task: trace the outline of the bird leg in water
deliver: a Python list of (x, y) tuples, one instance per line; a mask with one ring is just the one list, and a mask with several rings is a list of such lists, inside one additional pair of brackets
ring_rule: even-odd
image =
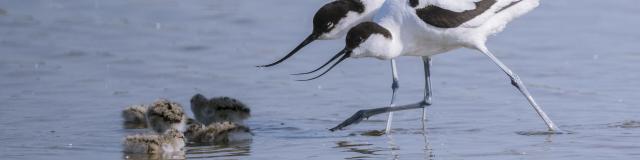
[[(422, 56), (424, 70), (425, 82), (424, 98), (423, 100), (426, 105), (429, 106), (432, 104), (432, 100), (431, 95), (432, 95), (431, 88), (430, 74), (431, 62), (431, 58), (427, 56), (423, 57)], [(422, 120), (423, 122), (426, 121), (426, 108), (427, 107), (423, 108), (423, 113)]]
[[(399, 87), (397, 69), (395, 59), (392, 59), (391, 61), (392, 73), (392, 95), (390, 105), (390, 107), (394, 107), (395, 105), (396, 94)], [(390, 133), (391, 129), (391, 125), (393, 118), (393, 113), (391, 110), (388, 115), (387, 124), (385, 129), (385, 133)]]
[(391, 107), (391, 106), (387, 107), (383, 107), (371, 109), (366, 109), (357, 111), (356, 113), (335, 127), (330, 129), (330, 131), (333, 131), (340, 130), (345, 127), (349, 126), (349, 125), (358, 123), (365, 119), (367, 119), (375, 115), (392, 112), (406, 110), (423, 108), (429, 105), (423, 101), (419, 101), (421, 102), (416, 103), (398, 106)]
[[(387, 107), (383, 107), (371, 109), (361, 110), (357, 112), (349, 118), (330, 130), (332, 131), (339, 130), (352, 124), (360, 123), (363, 120), (375, 115), (389, 112), (392, 116), (393, 111), (398, 111), (414, 109), (423, 108), (423, 121), (426, 120), (426, 106), (431, 106), (431, 92), (430, 77), (431, 57), (423, 57), (424, 70), (425, 78), (425, 90), (424, 97), (423, 101), (411, 104), (399, 106), (394, 106), (393, 100), (395, 97), (395, 90), (397, 86), (397, 75), (395, 75), (395, 66), (392, 60), (392, 69), (394, 76), (394, 85), (391, 87), (394, 88), (394, 94), (392, 98), (391, 106)], [(387, 132), (391, 129), (389, 123), (390, 123), (391, 115), (388, 119)]]
[(479, 50), (491, 59), (494, 63), (500, 67), (500, 69), (510, 77), (512, 85), (518, 89), (529, 102), (534, 109), (542, 119), (548, 127), (548, 131), (552, 133), (563, 133), (551, 120), (543, 110), (539, 106), (535, 101), (531, 95), (518, 75), (517, 75), (496, 57), (483, 45), (478, 47)]

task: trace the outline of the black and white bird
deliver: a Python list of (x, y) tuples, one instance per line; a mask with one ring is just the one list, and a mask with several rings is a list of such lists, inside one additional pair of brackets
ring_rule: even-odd
[[(387, 122), (386, 132), (390, 131), (394, 111), (417, 108), (423, 108), (423, 121), (425, 117), (425, 106), (431, 105), (430, 68), (432, 56), (460, 48), (467, 48), (481, 52), (492, 60), (511, 80), (511, 84), (517, 88), (525, 97), (538, 114), (544, 120), (550, 132), (558, 132), (559, 129), (539, 106), (529, 92), (520, 78), (488, 50), (485, 44), (488, 36), (501, 32), (510, 21), (536, 8), (539, 4), (539, 0), (387, 0), (375, 15), (372, 22), (364, 22), (357, 25), (348, 32), (346, 39), (346, 47), (325, 64), (335, 61), (327, 70), (315, 77), (305, 80), (313, 80), (325, 74), (342, 61), (348, 58), (370, 57), (385, 60), (391, 60), (391, 65), (393, 78), (391, 106), (380, 108), (359, 111), (353, 116), (331, 130), (337, 130), (376, 114), (390, 112)], [(421, 57), (424, 65), (425, 85), (424, 99), (416, 103), (398, 106), (394, 105), (396, 92), (399, 87), (395, 59), (401, 56), (414, 56)]]
[(259, 66), (257, 67), (270, 67), (278, 64), (291, 57), (292, 56), (305, 46), (316, 40), (330, 40), (344, 37), (348, 30), (361, 22), (370, 21), (379, 8), (381, 7), (385, 0), (337, 0), (326, 4), (317, 11), (313, 19), (313, 28), (312, 33), (295, 48), (292, 51), (282, 58), (270, 64)]

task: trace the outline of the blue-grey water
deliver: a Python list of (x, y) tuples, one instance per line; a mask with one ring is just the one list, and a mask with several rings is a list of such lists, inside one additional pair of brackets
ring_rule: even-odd
[[(389, 62), (372, 59), (348, 60), (324, 77), (311, 82), (298, 82), (289, 74), (308, 70), (323, 63), (344, 46), (343, 40), (315, 42), (278, 67), (262, 69), (253, 66), (271, 62), (284, 55), (310, 32), (312, 17), (318, 7), (329, 1), (269, 0), (0, 0), (0, 159), (125, 159), (121, 145), (123, 137), (138, 131), (122, 129), (120, 111), (128, 105), (150, 103), (159, 98), (167, 98), (181, 103), (188, 109), (189, 98), (197, 93), (213, 96), (230, 96), (241, 100), (252, 107), (252, 118), (248, 121), (255, 134), (253, 143), (228, 146), (187, 147), (187, 158), (264, 159), (640, 159), (640, 44), (640, 32), (636, 29), (640, 24), (640, 2), (635, 0), (602, 1), (598, 0), (544, 0), (539, 8), (511, 23), (505, 31), (490, 39), (488, 46), (525, 81), (534, 96), (553, 120), (569, 134), (553, 135), (523, 135), (517, 133), (544, 131), (545, 126), (518, 91), (510, 85), (508, 78), (487, 58), (474, 51), (462, 49), (434, 57), (432, 75), (434, 104), (428, 108), (427, 135), (422, 134), (421, 110), (397, 112), (391, 136), (365, 136), (360, 133), (384, 128), (386, 115), (379, 115), (343, 131), (331, 132), (327, 131), (359, 109), (383, 106), (389, 103), (391, 80)], [(412, 103), (422, 99), (423, 74), (421, 61), (415, 57), (399, 58), (400, 90), (398, 104)]]

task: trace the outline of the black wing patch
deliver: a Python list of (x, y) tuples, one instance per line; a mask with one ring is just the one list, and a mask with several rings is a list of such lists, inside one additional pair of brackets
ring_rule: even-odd
[(497, 11), (496, 13), (498, 13), (503, 11), (523, 1), (521, 0), (513, 2)]
[[(443, 28), (455, 28), (485, 12), (498, 1), (494, 0), (482, 0), (476, 3), (475, 1), (476, 8), (472, 10), (469, 10), (461, 12), (456, 12), (431, 5), (421, 9), (416, 9), (416, 13), (420, 19), (422, 19), (424, 22), (436, 27)], [(418, 5), (414, 2), (410, 1), (410, 5)]]

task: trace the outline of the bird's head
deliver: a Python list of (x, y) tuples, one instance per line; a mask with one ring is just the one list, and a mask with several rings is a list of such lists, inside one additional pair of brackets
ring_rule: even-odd
[(341, 62), (350, 57), (354, 58), (365, 57), (374, 57), (380, 59), (388, 59), (397, 55), (398, 47), (394, 47), (393, 38), (391, 32), (387, 29), (374, 22), (363, 22), (350, 29), (347, 35), (345, 48), (335, 55), (327, 62), (315, 70), (309, 72), (296, 74), (294, 75), (309, 74), (315, 72), (323, 68), (332, 62), (336, 60), (338, 61), (332, 64), (326, 71), (315, 77), (300, 81), (306, 81), (315, 79), (320, 77), (328, 72)]
[(388, 59), (395, 55), (396, 48), (393, 42), (393, 38), (391, 32), (387, 29), (374, 22), (364, 22), (359, 24), (354, 27), (347, 33), (345, 49), (349, 51), (351, 57), (355, 58), (364, 57), (372, 57), (380, 59)]
[(363, 10), (362, 6), (357, 5), (349, 3), (351, 1), (335, 1), (325, 5), (317, 11), (313, 18), (313, 30), (311, 35), (315, 36), (317, 40), (318, 39), (326, 40), (329, 39), (334, 39), (338, 38), (343, 37), (347, 30), (352, 27), (354, 22), (360, 16), (357, 14), (353, 14), (349, 17), (349, 12), (355, 12), (350, 10), (350, 8)]
[(270, 67), (278, 64), (282, 62), (297, 53), (301, 49), (315, 40), (326, 40), (339, 38), (344, 36), (344, 35), (348, 30), (350, 28), (363, 18), (363, 13), (365, 10), (365, 4), (360, 1), (334, 1), (325, 5), (318, 10), (314, 16), (313, 21), (313, 28), (312, 33), (295, 48), (284, 57), (277, 61), (267, 65), (263, 65), (258, 67)]

